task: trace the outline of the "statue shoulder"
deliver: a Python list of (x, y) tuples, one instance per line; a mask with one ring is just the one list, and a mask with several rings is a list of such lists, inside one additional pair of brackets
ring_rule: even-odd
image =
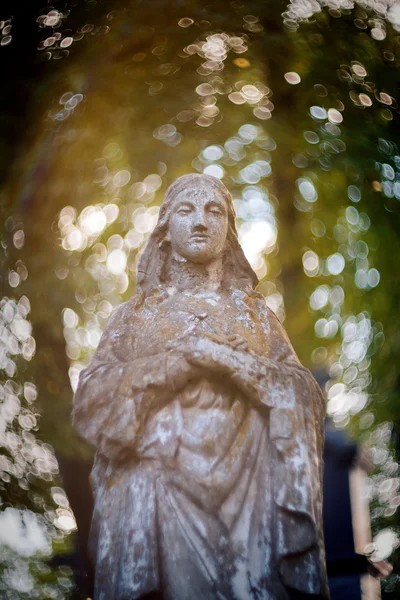
[(109, 318), (97, 349), (94, 356), (94, 361), (108, 360), (112, 355), (122, 361), (126, 358), (127, 352), (132, 346), (132, 341), (135, 335), (134, 329), (135, 317), (135, 308), (137, 297), (135, 295), (127, 301), (115, 307)]
[(114, 327), (118, 325), (126, 319), (128, 315), (128, 305), (131, 301), (129, 300), (117, 306), (113, 310), (110, 316), (107, 324), (107, 328)]
[(256, 313), (258, 319), (264, 328), (265, 334), (269, 342), (269, 346), (273, 349), (272, 357), (276, 360), (289, 360), (299, 364), (298, 359), (285, 329), (281, 322), (274, 312), (267, 305), (264, 297), (258, 292), (252, 292), (250, 296), (253, 304), (253, 309)]
[(254, 309), (259, 319), (270, 327), (276, 329), (280, 331), (284, 330), (282, 323), (270, 307), (268, 306), (264, 297), (262, 294), (256, 291), (252, 291), (250, 294)]
[(141, 299), (139, 294), (134, 294), (130, 299), (115, 307), (110, 316), (106, 326), (106, 331), (124, 328), (127, 326), (131, 326), (136, 312), (137, 306)]

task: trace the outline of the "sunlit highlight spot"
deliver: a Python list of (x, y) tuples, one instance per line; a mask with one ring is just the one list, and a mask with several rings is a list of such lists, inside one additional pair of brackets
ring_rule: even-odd
[(193, 19), (187, 17), (183, 17), (185, 18), (181, 18), (178, 22), (178, 25), (183, 28), (187, 28), (191, 26), (194, 22)]
[(313, 183), (308, 179), (302, 178), (297, 181), (297, 184), (300, 192), (305, 200), (312, 203), (318, 199), (318, 195)]
[(343, 256), (339, 253), (335, 253), (328, 257), (327, 262), (327, 268), (329, 272), (333, 275), (339, 275), (343, 270), (345, 266), (345, 261)]
[(269, 221), (257, 221), (253, 222), (245, 223), (239, 228), (239, 238), (244, 252), (250, 263), (256, 262), (260, 253), (268, 248), (272, 247), (276, 243), (277, 233), (275, 228)]
[(233, 60), (233, 63), (240, 68), (246, 68), (250, 67), (251, 64), (250, 61), (244, 58), (237, 58)]
[(303, 135), (307, 142), (311, 144), (317, 144), (319, 141), (319, 137), (315, 132), (311, 131), (305, 131)]
[(218, 160), (223, 157), (224, 152), (222, 146), (213, 145), (209, 146), (202, 151), (202, 154), (205, 159), (211, 161)]
[(123, 187), (128, 184), (131, 178), (131, 173), (127, 170), (122, 170), (120, 171), (114, 175), (113, 179), (113, 183), (115, 187)]
[(60, 47), (62, 48), (66, 48), (70, 46), (73, 42), (73, 38), (71, 37), (65, 37), (60, 43)]
[(372, 105), (372, 101), (370, 97), (366, 94), (363, 93), (359, 95), (359, 99), (362, 105), (365, 106), (370, 106)]
[(328, 115), (327, 111), (323, 108), (319, 106), (312, 106), (310, 109), (310, 113), (315, 119), (320, 120), (324, 120), (326, 119)]
[(390, 557), (394, 550), (394, 549), (398, 547), (400, 543), (400, 539), (397, 533), (391, 528), (386, 529), (382, 530), (374, 537), (373, 544), (373, 553), (371, 559), (375, 561), (384, 560)]
[(311, 251), (306, 251), (302, 257), (303, 269), (307, 276), (312, 277), (316, 276), (319, 271), (319, 260), (318, 256), (315, 252)]
[(238, 105), (246, 103), (246, 99), (241, 92), (232, 92), (228, 97), (231, 102)]
[(373, 28), (372, 28), (370, 33), (372, 38), (378, 41), (380, 41), (384, 40), (386, 36), (386, 32), (384, 29), (376, 27), (375, 27)]
[(253, 109), (253, 114), (258, 118), (262, 120), (266, 120), (272, 117), (271, 112), (268, 108), (267, 108), (263, 106), (259, 106)]
[(263, 96), (262, 92), (259, 90), (253, 85), (244, 85), (241, 90), (242, 94), (249, 104), (257, 103)]
[(367, 72), (363, 65), (362, 64), (353, 62), (351, 67), (353, 72), (358, 76), (358, 77), (363, 78), (367, 75)]
[(354, 185), (350, 185), (348, 188), (348, 198), (354, 202), (359, 202), (361, 198), (361, 193), (358, 187)]
[(319, 286), (313, 293), (310, 298), (310, 306), (315, 310), (319, 310), (326, 306), (328, 302), (329, 298), (329, 294), (330, 288), (325, 285), (323, 286)]
[(71, 511), (64, 510), (57, 512), (61, 512), (55, 521), (55, 525), (59, 528), (68, 533), (77, 528), (77, 525), (74, 517)]
[(219, 165), (217, 165), (213, 164), (215, 165), (210, 165), (204, 168), (203, 172), (204, 174), (213, 176), (219, 179), (222, 179), (224, 175), (224, 169)]
[(91, 206), (84, 209), (81, 214), (80, 219), (80, 224), (84, 232), (90, 235), (100, 233), (105, 227), (107, 223), (107, 219), (105, 213), (98, 207), (93, 207)]
[(335, 124), (340, 123), (343, 121), (343, 117), (341, 113), (336, 109), (332, 108), (331, 107), (328, 111), (328, 118), (331, 123)]
[(292, 85), (296, 85), (300, 83), (301, 82), (301, 78), (298, 73), (294, 72), (288, 72), (286, 73), (285, 73), (284, 77), (287, 82)]

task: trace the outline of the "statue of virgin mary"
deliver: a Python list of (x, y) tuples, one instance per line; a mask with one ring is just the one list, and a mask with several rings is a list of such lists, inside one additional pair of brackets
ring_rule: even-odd
[(232, 198), (220, 180), (206, 175), (190, 174), (179, 178), (168, 188), (156, 226), (139, 261), (136, 294), (114, 311), (88, 368), (82, 370), (74, 401), (73, 419), (76, 430), (97, 449), (91, 480), (95, 502), (89, 547), (95, 567), (95, 600), (133, 600), (141, 598), (172, 600), (286, 600), (298, 598), (328, 598), (321, 516), (321, 490), (324, 401), (314, 378), (299, 362), (281, 324), (255, 288), (258, 281), (238, 242)]

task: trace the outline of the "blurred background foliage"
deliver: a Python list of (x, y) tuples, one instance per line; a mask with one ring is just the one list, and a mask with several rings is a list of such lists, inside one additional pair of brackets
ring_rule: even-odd
[[(397, 271), (400, 252), (399, 54), (400, 50), (400, 5), (392, 0), (331, 0), (253, 1), (73, 0), (46, 4), (35, 0), (1, 5), (0, 59), (2, 63), (0, 165), (2, 240), (0, 323), (0, 366), (2, 373), (0, 416), (0, 571), (0, 593), (10, 598), (72, 598), (76, 523), (70, 506), (85, 498), (78, 475), (89, 468), (93, 451), (77, 439), (70, 426), (72, 396), (80, 370), (87, 364), (114, 307), (134, 293), (136, 260), (154, 224), (167, 186), (179, 175), (195, 171), (221, 177), (234, 196), (240, 241), (260, 280), (260, 290), (286, 327), (301, 361), (314, 371), (326, 370), (331, 378), (327, 386), (328, 411), (338, 427), (345, 427), (370, 448), (375, 469), (367, 481), (375, 539), (374, 554), (397, 564), (399, 487), (400, 383), (398, 367), (400, 343), (400, 279)], [(394, 573), (383, 584), (384, 598), (399, 598), (400, 578)]]

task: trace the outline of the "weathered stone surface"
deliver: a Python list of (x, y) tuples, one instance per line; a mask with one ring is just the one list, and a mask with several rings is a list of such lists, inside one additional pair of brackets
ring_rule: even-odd
[(238, 243), (230, 194), (219, 180), (203, 175), (189, 175), (178, 179), (168, 190), (157, 224), (138, 265), (138, 293), (114, 312), (89, 367), (82, 372), (74, 403), (74, 424), (79, 433), (98, 449), (92, 475), (95, 505), (90, 544), (96, 568), (95, 600), (133, 600), (159, 589), (167, 600), (233, 599), (238, 600), (282, 600), (292, 597), (290, 589), (327, 599), (321, 516), (321, 481), (324, 402), (316, 382), (298, 360), (282, 326), (254, 288), (257, 280)]

